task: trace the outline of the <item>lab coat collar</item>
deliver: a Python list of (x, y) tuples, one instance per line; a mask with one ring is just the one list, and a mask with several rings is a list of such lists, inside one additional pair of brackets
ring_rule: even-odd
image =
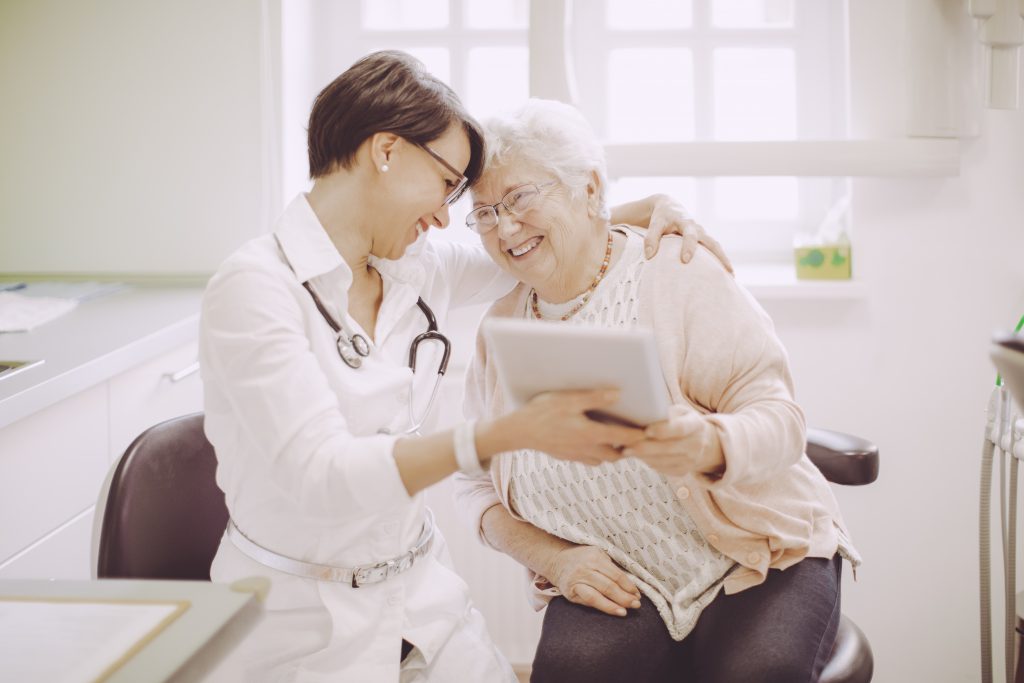
[(299, 282), (305, 282), (338, 269), (342, 282), (342, 291), (347, 291), (353, 279), (352, 272), (334, 245), (309, 203), (306, 195), (302, 192), (291, 201), (276, 224), (274, 233)]
[(400, 259), (392, 260), (369, 256), (368, 263), (380, 273), (384, 284), (384, 297), (378, 317), (377, 328), (378, 339), (383, 339), (393, 331), (402, 317), (410, 310), (414, 309), (418, 298), (423, 290), (426, 279), (426, 270), (423, 264), (421, 255), (426, 247), (427, 234), (423, 234), (406, 251)]
[[(339, 268), (342, 288), (346, 292), (353, 279), (352, 271), (337, 250), (309, 203), (306, 194), (301, 193), (290, 202), (275, 227), (275, 234), (299, 281), (305, 282)], [(426, 272), (420, 258), (427, 248), (428, 233), (424, 233), (406, 251), (402, 258), (395, 260), (383, 259), (372, 255), (368, 256), (368, 264), (378, 270), (385, 279), (390, 279), (407, 286), (418, 292), (422, 289), (426, 279)]]
[(384, 279), (407, 285), (417, 291), (421, 291), (426, 279), (426, 272), (421, 259), (421, 255), (426, 247), (427, 234), (425, 233), (418, 238), (416, 242), (409, 246), (404, 254), (400, 259), (392, 260), (377, 257), (371, 254), (368, 259), (368, 264), (379, 271)]

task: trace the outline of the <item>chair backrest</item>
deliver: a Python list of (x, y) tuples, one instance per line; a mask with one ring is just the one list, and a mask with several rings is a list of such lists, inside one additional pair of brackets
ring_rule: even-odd
[(224, 495), (215, 482), (216, 462), (214, 451), (203, 432), (203, 413), (196, 413), (160, 423), (146, 430), (130, 445), (112, 472), (105, 502), (101, 501), (103, 516), (100, 522), (96, 569), (98, 578), (136, 578), (209, 580), (209, 568), (227, 524), (228, 516)]

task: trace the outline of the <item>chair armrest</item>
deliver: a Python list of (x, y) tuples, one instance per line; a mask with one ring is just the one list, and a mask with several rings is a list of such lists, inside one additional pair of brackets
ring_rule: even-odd
[(879, 456), (877, 446), (869, 441), (849, 434), (827, 430), (808, 428), (806, 454), (830, 482), (847, 485), (866, 485), (876, 480), (879, 472)]

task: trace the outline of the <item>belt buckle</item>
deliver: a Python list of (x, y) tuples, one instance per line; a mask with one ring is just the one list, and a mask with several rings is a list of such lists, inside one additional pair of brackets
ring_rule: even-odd
[(358, 587), (368, 584), (382, 582), (409, 569), (415, 560), (415, 551), (408, 551), (397, 558), (383, 561), (371, 566), (358, 568), (353, 573), (352, 587)]
[(352, 587), (358, 587), (364, 585), (381, 582), (393, 575), (392, 571), (395, 564), (395, 560), (388, 560), (366, 567), (360, 567), (353, 572), (353, 578)]
[(355, 588), (369, 584), (378, 584), (388, 578), (388, 564), (392, 564), (392, 559), (385, 562), (380, 562), (367, 567), (360, 567), (352, 573), (352, 587)]

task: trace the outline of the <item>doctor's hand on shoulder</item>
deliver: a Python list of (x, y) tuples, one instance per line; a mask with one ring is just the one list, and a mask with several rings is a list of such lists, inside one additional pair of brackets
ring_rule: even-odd
[(623, 223), (647, 229), (644, 238), (645, 254), (649, 260), (657, 253), (662, 238), (667, 235), (674, 234), (682, 237), (679, 258), (684, 263), (689, 263), (699, 245), (703, 245), (718, 259), (728, 272), (733, 273), (733, 267), (721, 244), (706, 231), (690, 214), (684, 205), (669, 195), (655, 194), (640, 200), (624, 203), (611, 208), (611, 224)]

